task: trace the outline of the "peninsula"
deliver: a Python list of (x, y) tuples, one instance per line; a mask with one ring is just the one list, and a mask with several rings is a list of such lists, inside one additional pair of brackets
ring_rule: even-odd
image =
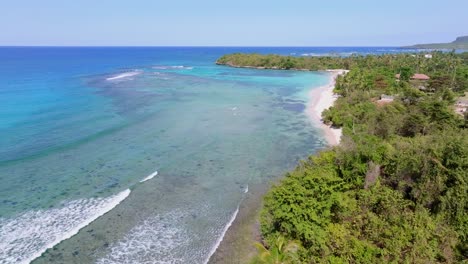
[(419, 44), (408, 46), (403, 47), (403, 48), (418, 49), (433, 49), (437, 50), (442, 49), (447, 49), (452, 50), (450, 49), (461, 50), (468, 50), (468, 36), (461, 36), (456, 38), (457, 39), (452, 42), (448, 43), (441, 43), (423, 44)]

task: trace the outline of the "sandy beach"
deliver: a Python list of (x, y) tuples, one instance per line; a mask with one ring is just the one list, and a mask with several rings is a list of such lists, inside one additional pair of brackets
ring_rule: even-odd
[(337, 95), (333, 93), (337, 76), (346, 74), (349, 71), (345, 70), (337, 69), (339, 70), (327, 70), (330, 74), (330, 81), (327, 85), (317, 88), (312, 89), (308, 94), (309, 100), (306, 107), (306, 113), (313, 125), (318, 127), (322, 129), (323, 134), (329, 145), (334, 146), (339, 144), (341, 138), (342, 132), (342, 128), (334, 128), (328, 125), (324, 124), (321, 116), (322, 112), (332, 106), (338, 97)]
[[(237, 264), (246, 263), (257, 253), (253, 244), (261, 239), (258, 220), (263, 195), (268, 191), (268, 187), (262, 186), (252, 190), (241, 205), (238, 215), (232, 224), (216, 251), (210, 259), (209, 264)], [(306, 113), (313, 125), (319, 127), (330, 146), (339, 145), (342, 133), (342, 130), (327, 125), (322, 122), (321, 113), (333, 105), (338, 96), (333, 93), (335, 85), (335, 80), (337, 76), (346, 74), (348, 70), (327, 70), (330, 74), (330, 80), (328, 84), (321, 87), (313, 88), (308, 95), (309, 99), (306, 106)]]

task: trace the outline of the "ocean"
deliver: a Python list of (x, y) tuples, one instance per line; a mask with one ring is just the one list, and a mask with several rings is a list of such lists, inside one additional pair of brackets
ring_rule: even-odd
[(180, 47), (0, 47), (0, 263), (148, 263), (206, 263), (215, 250), (249, 190), (249, 186), (270, 184), (296, 165), (298, 161), (327, 146), (321, 131), (310, 123), (304, 112), (308, 91), (327, 84), (328, 73), (241, 69), (215, 65), (216, 59), (225, 53), (250, 52), (303, 56), (397, 53), (409, 51), (388, 47), (308, 48)]

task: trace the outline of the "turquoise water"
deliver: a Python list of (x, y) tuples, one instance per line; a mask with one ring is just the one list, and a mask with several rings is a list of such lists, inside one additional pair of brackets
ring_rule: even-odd
[[(214, 61), (222, 54), (242, 50), (242, 48), (0, 48), (0, 180), (0, 263), (26, 263), (38, 257), (49, 247), (56, 246), (43, 254), (35, 263), (205, 263), (208, 259), (251, 184), (268, 184), (296, 165), (298, 160), (326, 146), (319, 130), (310, 125), (304, 112), (307, 90), (326, 84), (329, 76), (323, 73), (237, 69), (214, 65)], [(258, 52), (290, 54), (294, 49), (257, 48)]]

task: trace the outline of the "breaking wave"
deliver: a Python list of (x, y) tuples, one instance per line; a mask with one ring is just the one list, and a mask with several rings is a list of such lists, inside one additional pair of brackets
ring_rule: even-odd
[(194, 67), (184, 66), (154, 66), (151, 68), (159, 70), (164, 70), (179, 69), (192, 70), (193, 68)]
[(347, 57), (351, 56), (355, 54), (357, 54), (357, 52), (341, 52), (337, 53), (305, 53), (301, 54), (301, 56), (306, 57)]
[(115, 195), (105, 198), (80, 199), (64, 203), (60, 208), (32, 211), (27, 212), (10, 219), (0, 218), (0, 263), (28, 263), (38, 257), (49, 248), (50, 248), (62, 241), (69, 238), (78, 233), (80, 229), (86, 226), (107, 212), (111, 210), (131, 194), (128, 189)]
[(130, 230), (130, 232), (121, 240), (113, 244), (111, 250), (107, 255), (96, 262), (98, 264), (131, 263), (153, 263), (158, 264), (181, 263), (190, 263), (191, 257), (191, 253), (187, 252), (180, 254), (181, 247), (188, 247), (191, 241), (189, 236), (181, 226), (184, 225), (180, 222), (187, 214), (176, 211), (167, 214), (154, 216), (147, 219), (140, 224)]
[(134, 71), (122, 73), (111, 77), (106, 78), (106, 80), (110, 81), (114, 80), (118, 80), (121, 79), (135, 76), (140, 74), (143, 72), (140, 70), (136, 70)]
[(208, 263), (212, 255), (215, 253), (238, 214), (239, 210), (239, 205), (233, 214), (230, 214), (227, 218), (216, 216), (208, 221), (198, 218), (198, 215), (208, 216), (211, 212), (204, 206), (191, 209), (177, 209), (172, 211), (151, 216), (146, 219), (133, 228), (120, 240), (112, 244), (105, 256), (97, 260), (97, 264), (137, 263), (178, 264), (192, 263), (201, 264)]
[(205, 260), (204, 264), (207, 264), (220, 245), (224, 238), (227, 232), (233, 223), (236, 218), (238, 213), (239, 213), (239, 205), (237, 208), (231, 217), (231, 218), (222, 231), (221, 235), (218, 238), (215, 244), (211, 249), (206, 260)]
[(142, 183), (151, 179), (158, 175), (158, 171), (156, 171), (146, 177), (139, 182)]

